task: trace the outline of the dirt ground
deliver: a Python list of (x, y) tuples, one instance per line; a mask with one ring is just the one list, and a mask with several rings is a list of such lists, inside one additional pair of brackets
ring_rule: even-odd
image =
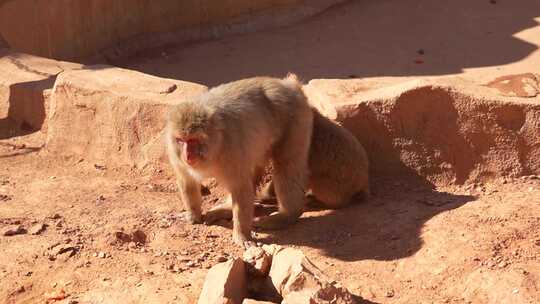
[(162, 77), (186, 80), (212, 86), (241, 78), (259, 75), (283, 76), (290, 71), (297, 73), (305, 80), (324, 78), (378, 78), (383, 77), (406, 78), (433, 77), (453, 75), (462, 77), (474, 82), (484, 83), (500, 75), (537, 71), (540, 67), (540, 13), (540, 2), (536, 0), (521, 0), (517, 6), (513, 1), (497, 0), (457, 0), (442, 3), (430, 0), (373, 1), (367, 0), (355, 0), (333, 8), (297, 25), (253, 34), (241, 35), (219, 40), (179, 47), (175, 46), (159, 49), (121, 64), (129, 68)]
[[(107, 167), (78, 158), (56, 159), (42, 148), (46, 136), (40, 132), (23, 135), (9, 129), (8, 123), (0, 122), (0, 303), (194, 303), (201, 289), (207, 269), (219, 261), (242, 253), (231, 241), (230, 222), (215, 226), (189, 225), (176, 218), (182, 209), (173, 180), (164, 172), (141, 172)], [(375, 176), (372, 181), (373, 197), (367, 202), (336, 211), (314, 210), (305, 213), (299, 223), (284, 231), (255, 233), (258, 241), (298, 247), (327, 274), (339, 281), (358, 297), (359, 303), (540, 303), (540, 177), (536, 176), (492, 180), (486, 183), (428, 189), (401, 178)], [(124, 66), (155, 75), (211, 85), (257, 74), (281, 76), (288, 71), (298, 72), (304, 79), (383, 77), (407, 78), (458, 75), (480, 83), (499, 75), (537, 71), (540, 67), (540, 25), (540, 1), (524, 0), (518, 5), (510, 1), (454, 1), (442, 5), (429, 0), (411, 1), (357, 1), (337, 7), (296, 26), (183, 47), (168, 47), (130, 60)], [(222, 195), (219, 188), (211, 187), (205, 198), (205, 209), (215, 204)], [(25, 229), (11, 236), (3, 235), (17, 225)]]
[[(0, 301), (6, 303), (43, 303), (56, 297), (65, 298), (57, 303), (194, 303), (201, 289), (207, 268), (223, 258), (240, 255), (240, 251), (230, 241), (230, 222), (221, 226), (187, 225), (174, 217), (183, 209), (174, 191), (174, 182), (155, 173), (147, 176), (110, 169), (79, 159), (69, 159), (54, 163), (45, 152), (38, 150), (44, 137), (39, 133), (0, 141), (0, 229), (2, 234), (11, 227), (21, 225), (29, 231), (24, 234), (0, 237)], [(340, 281), (364, 303), (538, 303), (540, 298), (540, 180), (536, 175), (515, 179), (496, 180), (491, 183), (432, 190), (409, 184), (403, 180), (373, 180), (374, 196), (369, 201), (337, 211), (317, 210), (307, 212), (298, 224), (285, 231), (257, 234), (258, 241), (298, 247), (328, 274)], [(220, 195), (219, 190), (205, 195), (205, 209), (214, 204)], [(40, 234), (30, 234), (37, 223), (46, 225)], [(135, 231), (136, 240), (130, 242), (129, 238)]]

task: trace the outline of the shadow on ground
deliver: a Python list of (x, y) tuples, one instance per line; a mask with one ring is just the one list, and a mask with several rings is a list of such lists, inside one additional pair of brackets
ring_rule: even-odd
[(305, 79), (322, 78), (351, 78), (375, 76), (444, 75), (458, 73), (468, 68), (504, 65), (523, 59), (536, 50), (538, 46), (515, 37), (515, 34), (538, 25), (534, 18), (539, 16), (540, 2), (535, 0), (523, 0), (517, 5), (510, 1), (460, 0), (442, 3), (429, 0), (381, 1), (359, 0), (340, 5), (295, 26), (258, 33), (226, 38), (218, 41), (164, 48), (134, 58), (123, 66), (154, 75), (212, 85), (256, 75), (282, 76), (291, 71), (298, 73)]
[(325, 255), (346, 261), (354, 261), (367, 259), (382, 260), (393, 260), (402, 258), (412, 255), (423, 246), (421, 231), (424, 223), (439, 214), (459, 207), (470, 201), (474, 200), (474, 197), (435, 191), (420, 185), (401, 181), (375, 181), (374, 194), (368, 201), (355, 203), (348, 207), (341, 209), (309, 212), (295, 224), (282, 231), (268, 231), (268, 236), (259, 240), (265, 243), (274, 243), (284, 245), (296, 245), (305, 246), (322, 250)]

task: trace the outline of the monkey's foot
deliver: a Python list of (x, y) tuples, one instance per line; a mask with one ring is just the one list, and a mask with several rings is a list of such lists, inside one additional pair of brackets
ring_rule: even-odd
[(202, 219), (202, 215), (200, 214), (196, 214), (192, 212), (188, 211), (185, 211), (180, 213), (179, 212), (178, 217), (179, 219), (190, 224), (199, 224), (203, 222)]
[(248, 249), (248, 248), (257, 246), (255, 241), (253, 241), (251, 237), (248, 237), (240, 233), (237, 233), (233, 232), (233, 242), (238, 245), (244, 248), (244, 249)]
[(254, 227), (259, 228), (270, 230), (278, 230), (283, 229), (288, 226), (296, 222), (299, 217), (296, 217), (277, 212), (275, 212), (267, 216), (259, 217), (255, 218), (253, 223)]
[(231, 220), (232, 218), (232, 210), (228, 209), (212, 209), (207, 212), (204, 216), (204, 222), (209, 225), (213, 224), (216, 222), (220, 220)]

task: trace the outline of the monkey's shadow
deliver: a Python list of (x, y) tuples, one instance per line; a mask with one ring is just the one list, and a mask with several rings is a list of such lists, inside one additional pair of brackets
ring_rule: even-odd
[(401, 181), (386, 181), (372, 187), (374, 194), (368, 201), (355, 203), (347, 207), (336, 210), (308, 210), (298, 222), (284, 230), (268, 231), (261, 231), (265, 236), (259, 235), (258, 241), (283, 245), (298, 245), (321, 249), (325, 255), (331, 256), (344, 261), (355, 261), (364, 259), (385, 260), (393, 260), (409, 256), (418, 251), (422, 246), (421, 230), (425, 222), (438, 214), (457, 208), (474, 199), (474, 196), (460, 195), (435, 191), (426, 186), (406, 184)]

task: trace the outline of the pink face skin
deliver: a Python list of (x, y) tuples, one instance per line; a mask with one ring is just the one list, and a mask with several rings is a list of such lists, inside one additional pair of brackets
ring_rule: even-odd
[(177, 144), (181, 147), (181, 153), (183, 161), (189, 165), (192, 166), (196, 165), (201, 159), (201, 144), (199, 138), (178, 138), (177, 136), (176, 140)]

